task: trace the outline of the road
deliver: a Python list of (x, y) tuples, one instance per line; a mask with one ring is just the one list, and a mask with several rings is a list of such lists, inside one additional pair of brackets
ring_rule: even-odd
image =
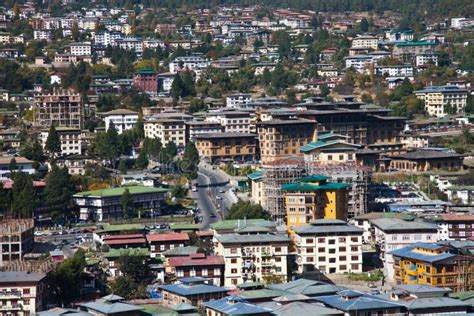
[(197, 192), (192, 192), (193, 196), (197, 201), (198, 207), (200, 208), (203, 219), (203, 228), (207, 229), (211, 223), (213, 223), (225, 217), (226, 213), (233, 203), (229, 191), (231, 187), (228, 183), (228, 179), (213, 171), (206, 168), (200, 168), (198, 174), (197, 182), (198, 182)]

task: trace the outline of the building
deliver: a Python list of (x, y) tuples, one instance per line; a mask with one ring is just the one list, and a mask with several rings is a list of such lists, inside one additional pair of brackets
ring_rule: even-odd
[(84, 119), (84, 109), (81, 95), (72, 90), (58, 89), (53, 89), (52, 92), (41, 92), (35, 93), (33, 106), (34, 124), (37, 126), (49, 127), (53, 124), (58, 127), (81, 128), (83, 127)]
[(5, 180), (10, 178), (11, 170), (10, 171), (10, 166), (13, 160), (15, 161), (17, 168), (18, 171), (27, 172), (25, 173), (31, 174), (30, 175), (35, 173), (36, 171), (33, 165), (34, 162), (30, 160), (23, 157), (1, 157), (0, 155), (0, 180)]
[[(81, 130), (77, 128), (61, 127), (57, 127), (56, 130), (60, 140), (61, 146), (61, 150), (59, 154), (60, 156), (73, 155), (80, 155), (82, 151)], [(40, 136), (40, 141), (44, 149), (45, 148), (47, 140), (49, 133), (49, 128), (41, 131)]]
[(103, 244), (107, 245), (111, 249), (144, 249), (147, 245), (147, 241), (145, 237), (141, 232), (136, 234), (128, 234), (106, 235), (102, 237)]
[(162, 257), (165, 252), (169, 250), (182, 247), (189, 246), (190, 242), (189, 234), (185, 233), (165, 233), (161, 234), (149, 234), (145, 236), (150, 246), (150, 256), (153, 258)]
[(415, 55), (415, 63), (416, 67), (420, 67), (428, 65), (431, 65), (438, 66), (438, 57), (440, 55), (436, 52), (427, 51), (425, 52), (419, 53)]
[(206, 315), (211, 316), (220, 316), (243, 315), (249, 315), (266, 316), (275, 315), (272, 311), (268, 309), (248, 302), (241, 297), (237, 295), (229, 296), (222, 299), (203, 303), (206, 311)]
[[(256, 227), (248, 227), (237, 231), (239, 232), (215, 236), (215, 255), (219, 255), (224, 257), (226, 270), (224, 281), (224, 286), (234, 287), (238, 284), (246, 282), (260, 282), (264, 281), (266, 276), (278, 277), (285, 283), (288, 279), (288, 259), (287, 259), (290, 242), (289, 238), (283, 235), (266, 233), (258, 233), (269, 230)], [(248, 233), (252, 231), (257, 231), (257, 233)]]
[(430, 86), (420, 90), (414, 91), (414, 94), (420, 99), (424, 101), (425, 110), (430, 116), (434, 116), (441, 118), (449, 114), (454, 114), (463, 113), (467, 103), (468, 91), (467, 89), (458, 87), (453, 85), (446, 85), (444, 86)]
[(152, 212), (159, 212), (161, 208), (161, 203), (166, 197), (168, 190), (161, 188), (152, 188), (137, 185), (133, 186), (85, 191), (77, 193), (73, 196), (75, 203), (80, 207), (80, 220), (90, 220), (101, 221), (111, 219), (119, 219), (124, 217), (121, 201), (121, 197), (127, 189), (132, 197), (131, 209), (136, 210)]
[(394, 259), (394, 263), (393, 278), (397, 284), (421, 284), (444, 288), (449, 286), (454, 292), (463, 291), (471, 291), (474, 287), (474, 259), (468, 256), (451, 253), (447, 246), (418, 242), (406, 247), (392, 251), (390, 252)]
[(76, 56), (89, 56), (92, 54), (91, 43), (85, 42), (82, 42), (78, 43), (71, 43), (69, 47), (70, 49), (70, 54)]
[(0, 272), (0, 298), (2, 302), (1, 311), (3, 315), (16, 315), (23, 316), (32, 315), (44, 309), (48, 292), (47, 277), (45, 273), (24, 272), (17, 271), (13, 272)]
[(170, 274), (178, 278), (189, 277), (200, 277), (208, 279), (214, 286), (223, 286), (224, 282), (225, 266), (224, 258), (221, 256), (210, 256), (203, 253), (197, 253), (186, 256), (180, 256), (169, 258), (167, 261), (167, 269)]
[(436, 224), (440, 227), (439, 234), (439, 240), (468, 240), (472, 239), (474, 230), (474, 215), (468, 214), (440, 214), (435, 220)]
[(106, 260), (107, 267), (106, 270), (107, 275), (113, 277), (117, 277), (123, 275), (122, 271), (120, 271), (118, 259), (122, 256), (127, 256), (138, 257), (142, 259), (144, 264), (147, 264), (146, 260), (150, 258), (149, 250), (146, 248), (132, 248), (130, 249), (112, 249), (109, 251), (104, 253), (104, 257)]
[(224, 129), (221, 124), (217, 122), (199, 121), (189, 121), (185, 122), (186, 128), (186, 138), (194, 142), (197, 136), (209, 134), (216, 134), (224, 132)]
[(362, 273), (362, 241), (363, 229), (347, 224), (344, 220), (324, 219), (314, 220), (311, 224), (300, 226), (294, 228), (294, 240), (297, 251), (297, 256), (296, 261), (299, 273), (314, 271), (316, 270), (322, 273)]
[(392, 251), (402, 248), (417, 242), (432, 243), (436, 243), (437, 241), (438, 226), (427, 222), (409, 221), (405, 221), (401, 219), (393, 218), (379, 218), (379, 219), (370, 220), (373, 228), (373, 235), (372, 237), (380, 254), (380, 258), (388, 272), (390, 280), (394, 273), (393, 266), (393, 258), (391, 254)]
[(378, 38), (374, 36), (370, 36), (362, 35), (363, 36), (358, 36), (353, 39), (352, 42), (352, 46), (350, 47), (357, 49), (368, 49), (377, 50), (378, 48), (378, 42), (379, 42)]
[(412, 65), (410, 64), (406, 64), (404, 65), (387, 65), (383, 66), (379, 65), (375, 66), (375, 74), (382, 75), (380, 76), (394, 77), (409, 78), (413, 78), (414, 76), (414, 70)]
[(252, 102), (251, 94), (243, 93), (236, 93), (238, 94), (233, 94), (226, 97), (226, 107), (229, 108), (245, 108), (245, 107), (248, 103)]
[(207, 114), (205, 120), (209, 122), (214, 122), (218, 123), (223, 127), (225, 132), (230, 133), (250, 133), (251, 128), (250, 124), (251, 116), (249, 112), (230, 110), (219, 111), (211, 112)]
[(228, 290), (229, 289), (212, 285), (206, 284), (207, 280), (204, 278), (191, 277), (189, 278), (184, 278), (180, 279), (178, 284), (171, 284), (158, 286), (161, 292), (162, 302), (163, 306), (170, 306), (178, 304), (189, 304), (196, 307), (203, 307), (204, 302), (221, 299), (227, 295)]
[(167, 118), (161, 118), (157, 119), (148, 119), (144, 121), (144, 132), (146, 138), (152, 138), (159, 139), (162, 145), (165, 146), (170, 142), (174, 142), (177, 147), (185, 148), (184, 147), (186, 144), (186, 126), (184, 121), (179, 119)]
[(344, 135), (340, 135), (332, 133), (327, 133), (325, 134), (318, 135), (318, 140), (307, 144), (301, 147), (300, 150), (304, 155), (305, 162), (309, 163), (318, 162), (322, 165), (340, 164), (349, 163), (356, 164), (356, 151), (362, 146), (348, 142), (349, 137)]
[(202, 134), (195, 137), (195, 144), (201, 158), (206, 160), (213, 164), (216, 163), (230, 161), (242, 162), (247, 161), (254, 161), (257, 156), (256, 141), (257, 143), (257, 134), (243, 133), (233, 133), (223, 132), (225, 133), (211, 134)]
[(129, 130), (134, 128), (138, 120), (139, 116), (137, 112), (132, 111), (125, 109), (117, 109), (101, 114), (104, 119), (106, 132), (110, 127), (112, 122), (114, 127), (118, 134), (122, 134), (124, 130)]
[(209, 60), (205, 59), (200, 56), (184, 56), (180, 57), (176, 57), (173, 61), (169, 63), (169, 68), (170, 72), (175, 74), (182, 70), (187, 70), (197, 72), (199, 72), (208, 67), (210, 64)]
[(33, 233), (34, 229), (34, 224), (33, 219), (7, 219), (0, 222), (0, 266), (1, 266), (10, 261), (23, 260), (24, 255), (32, 250), (34, 246), (34, 237)]
[(155, 94), (157, 93), (158, 89), (158, 76), (156, 72), (152, 69), (146, 68), (147, 69), (142, 69), (134, 73), (133, 78), (133, 86), (137, 89), (148, 93)]
[(436, 47), (438, 43), (429, 42), (425, 42), (420, 41), (416, 42), (396, 42), (392, 52), (393, 53), (393, 57), (398, 59), (404, 63), (413, 63), (417, 54), (423, 53), (427, 51), (433, 51)]
[(307, 224), (317, 219), (336, 219), (347, 220), (347, 189), (348, 185), (344, 183), (340, 183), (328, 182), (328, 177), (317, 175), (311, 175), (302, 178), (297, 182), (283, 185), (281, 188), (285, 195), (285, 200), (287, 224), (288, 229), (291, 235), (295, 227)]
[(407, 153), (390, 157), (389, 168), (405, 172), (427, 172), (435, 170), (456, 170), (463, 169), (464, 156), (460, 154), (431, 150), (419, 150), (417, 151), (407, 152)]

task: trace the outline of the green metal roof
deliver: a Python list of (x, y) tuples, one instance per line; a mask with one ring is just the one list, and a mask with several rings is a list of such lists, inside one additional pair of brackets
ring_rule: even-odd
[(201, 224), (182, 223), (172, 223), (174, 224), (170, 224), (170, 229), (173, 230), (187, 230), (191, 231), (196, 230), (200, 230), (202, 226)]
[(100, 198), (109, 197), (122, 196), (127, 188), (131, 195), (139, 194), (156, 193), (163, 193), (168, 192), (168, 189), (162, 188), (157, 188), (141, 186), (125, 186), (123, 187), (115, 188), (101, 189), (97, 190), (87, 191), (80, 192), (75, 194), (74, 197), (80, 197), (84, 198), (87, 197), (95, 197)]
[(247, 175), (247, 177), (251, 180), (257, 180), (262, 178), (263, 176), (263, 171), (259, 171), (261, 170), (257, 171), (256, 171)]
[(122, 224), (120, 225), (110, 225), (104, 226), (103, 231), (108, 232), (115, 232), (137, 230), (141, 231), (145, 230), (145, 228), (143, 224)]
[(135, 256), (139, 256), (148, 257), (150, 254), (148, 248), (129, 248), (127, 249), (112, 249), (108, 252), (103, 254), (105, 258), (116, 258), (124, 255)]
[(218, 222), (210, 224), (210, 227), (216, 230), (222, 230), (227, 229), (232, 230), (236, 228), (241, 228), (250, 226), (267, 227), (275, 227), (278, 225), (274, 222), (263, 219), (241, 219), (239, 220), (225, 220), (221, 222)]
[(416, 42), (403, 42), (397, 43), (394, 45), (399, 46), (421, 46), (428, 45), (433, 46), (437, 45), (436, 43), (424, 41), (418, 41)]
[(327, 144), (326, 142), (320, 141), (315, 141), (317, 142), (312, 142), (305, 145), (300, 148), (300, 151), (303, 152), (311, 151), (312, 150), (318, 148)]

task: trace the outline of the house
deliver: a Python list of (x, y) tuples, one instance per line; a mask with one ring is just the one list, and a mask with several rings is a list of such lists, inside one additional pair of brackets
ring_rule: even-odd
[(118, 109), (100, 114), (103, 118), (105, 123), (105, 128), (107, 132), (112, 124), (118, 134), (122, 134), (125, 130), (129, 130), (134, 128), (137, 122), (139, 117), (138, 113), (130, 110), (124, 109)]
[(166, 197), (168, 190), (161, 188), (152, 188), (141, 186), (129, 186), (116, 188), (101, 189), (76, 193), (73, 197), (74, 201), (80, 207), (80, 220), (88, 220), (92, 219), (98, 221), (121, 218), (123, 217), (123, 211), (121, 202), (121, 197), (127, 189), (132, 198), (131, 207), (132, 210), (142, 210), (152, 212), (160, 211), (162, 202)]
[(115, 303), (108, 302), (96, 301), (92, 302), (84, 303), (79, 306), (80, 310), (85, 311), (92, 315), (99, 316), (106, 315), (115, 316), (113, 315), (119, 316), (123, 315), (132, 316), (139, 316), (142, 309), (142, 307), (130, 304), (119, 302), (113, 302)]
[(43, 273), (25, 272), (16, 271), (12, 272), (4, 271), (0, 273), (0, 291), (2, 299), (2, 313), (10, 315), (32, 315), (44, 309), (46, 305), (46, 299), (48, 292), (47, 275)]
[(439, 118), (442, 118), (449, 114), (463, 113), (467, 103), (468, 90), (464, 88), (460, 88), (452, 85), (445, 85), (443, 86), (430, 86), (413, 92), (418, 98), (424, 101), (425, 111), (431, 116), (435, 116)]
[(170, 284), (157, 286), (161, 290), (162, 304), (165, 306), (171, 306), (177, 304), (189, 304), (196, 307), (203, 307), (204, 303), (213, 300), (223, 299), (227, 294), (228, 290), (229, 289), (212, 285), (206, 284), (207, 280), (204, 278), (191, 277), (189, 278), (182, 278), (178, 280), (179, 284)]
[(471, 240), (474, 235), (474, 215), (468, 214), (442, 214), (434, 219), (436, 223), (440, 229), (440, 233), (439, 240)]
[(225, 133), (209, 134), (200, 134), (195, 137), (195, 144), (201, 158), (207, 160), (212, 164), (229, 161), (238, 161), (242, 162), (247, 161), (254, 161), (256, 158), (256, 148), (257, 136), (256, 134), (232, 132), (223, 132)]
[(314, 220), (311, 224), (301, 226), (294, 228), (294, 240), (297, 251), (297, 268), (299, 273), (317, 270), (323, 273), (362, 273), (362, 239), (363, 229), (351, 225), (342, 220), (326, 219)]
[(432, 42), (420, 41), (413, 42), (409, 41), (404, 42), (398, 42), (394, 45), (392, 53), (394, 58), (396, 58), (405, 63), (411, 63), (414, 61), (416, 54), (423, 53), (427, 51), (432, 51), (436, 48), (437, 44)]
[(379, 41), (377, 37), (375, 36), (363, 35), (359, 35), (352, 39), (352, 43), (351, 47), (354, 48), (358, 49), (362, 48), (362, 49), (366, 48), (368, 49), (377, 50), (378, 48), (378, 43)]
[(135, 248), (125, 249), (112, 249), (109, 251), (104, 253), (104, 258), (106, 259), (107, 267), (107, 274), (110, 276), (115, 277), (123, 275), (119, 268), (118, 259), (122, 256), (126, 255), (127, 256), (139, 257), (139, 258), (143, 259), (144, 264), (148, 264), (147, 261), (150, 257), (149, 249), (145, 248)]
[(211, 231), (213, 231), (215, 236), (223, 234), (233, 233), (237, 230), (254, 227), (266, 228), (271, 232), (276, 232), (277, 224), (275, 222), (263, 219), (240, 219), (236, 220), (225, 220), (217, 222), (210, 224), (211, 228)]
[(186, 139), (195, 142), (197, 136), (209, 134), (217, 134), (225, 131), (224, 130), (223, 126), (218, 122), (200, 121), (195, 120), (191, 121), (185, 122), (186, 130)]
[(146, 238), (150, 246), (150, 254), (151, 258), (161, 257), (168, 250), (176, 248), (188, 246), (190, 243), (190, 239), (188, 233), (163, 233), (161, 234), (147, 234)]
[(263, 204), (264, 197), (263, 196), (264, 192), (263, 179), (263, 172), (259, 170), (252, 173), (248, 174), (247, 175), (248, 180), (249, 178), (251, 193), (251, 197), (253, 202), (259, 205)]
[(33, 167), (34, 162), (30, 160), (23, 157), (1, 157), (0, 155), (0, 180), (4, 180), (9, 179), (11, 173), (10, 166), (13, 160), (15, 161), (16, 165), (16, 170), (30, 174), (34, 174), (36, 171)]
[(419, 53), (415, 55), (415, 63), (416, 67), (420, 67), (428, 65), (431, 65), (438, 66), (438, 58), (439, 54), (436, 52), (428, 51), (424, 51), (426, 52)]
[(86, 169), (86, 165), (91, 164), (96, 164), (97, 162), (96, 158), (92, 158), (88, 155), (84, 155), (79, 154), (73, 155), (64, 156), (57, 158), (56, 162), (59, 166), (63, 167), (67, 167), (69, 174), (81, 175), (85, 175)]
[(160, 73), (157, 75), (158, 85), (158, 91), (165, 92), (170, 92), (172, 85), (173, 82), (176, 75), (176, 74), (169, 72), (165, 72), (167, 73)]
[(245, 111), (225, 110), (220, 111), (215, 111), (207, 113), (204, 121), (211, 122), (215, 122), (220, 124), (224, 128), (224, 132), (229, 133), (250, 133), (250, 126), (251, 116), (249, 112)]
[(306, 162), (319, 162), (326, 165), (332, 164), (351, 163), (356, 163), (356, 152), (361, 146), (356, 144), (348, 143), (348, 136), (331, 133), (327, 133), (318, 135), (318, 140), (307, 144), (301, 147), (300, 150), (303, 154)]
[(380, 258), (388, 272), (388, 275), (391, 280), (394, 274), (393, 266), (394, 260), (390, 252), (417, 242), (432, 243), (437, 243), (437, 238), (438, 226), (430, 223), (417, 221), (407, 221), (395, 218), (378, 218), (370, 221), (374, 229), (373, 238), (380, 254)]
[(431, 150), (418, 150), (394, 156), (390, 156), (389, 168), (405, 172), (427, 172), (435, 170), (458, 170), (463, 169), (464, 156), (460, 154)]
[(210, 61), (200, 56), (184, 56), (178, 57), (169, 63), (169, 68), (170, 72), (175, 74), (182, 70), (187, 70), (192, 71), (198, 73), (210, 65)]
[(407, 77), (411, 78), (415, 75), (414, 74), (413, 66), (409, 64), (405, 65), (389, 65), (383, 66), (379, 65), (375, 66), (375, 74), (382, 75), (380, 76), (396, 77), (400, 77), (404, 78)]
[(416, 284), (429, 285), (443, 288), (448, 287), (455, 291), (468, 291), (474, 289), (474, 259), (468, 256), (451, 253), (447, 246), (418, 242), (409, 246), (389, 252), (393, 257), (393, 278), (397, 284)]
[(52, 261), (56, 263), (60, 263), (64, 261), (65, 257), (65, 256), (63, 251), (59, 249), (56, 249), (52, 251), (51, 250), (49, 254)]
[(78, 56), (89, 56), (92, 54), (91, 43), (87, 42), (82, 42), (78, 43), (72, 43), (69, 45), (70, 53), (71, 55)]
[(248, 315), (267, 316), (274, 315), (270, 309), (267, 309), (254, 304), (252, 304), (237, 295), (228, 296), (219, 300), (214, 300), (209, 302), (203, 303), (206, 311), (206, 315), (211, 316), (223, 316), (244, 315)]
[(238, 229), (236, 233), (224, 234), (215, 236), (215, 255), (223, 256), (225, 261), (226, 271), (224, 282), (224, 286), (234, 287), (238, 284), (246, 282), (262, 282), (268, 274), (278, 277), (284, 282), (288, 280), (287, 259), (290, 242), (288, 237), (281, 235), (268, 233), (268, 229), (248, 227), (246, 228)]
[[(61, 127), (57, 127), (56, 131), (59, 137), (61, 145), (61, 150), (58, 154), (61, 156), (76, 155), (81, 155), (82, 151), (81, 130), (79, 128)], [(41, 131), (40, 136), (40, 142), (44, 150), (46, 145), (49, 134), (49, 128), (48, 128)]]
[(200, 277), (207, 278), (214, 286), (222, 286), (224, 283), (224, 278), (225, 262), (223, 256), (209, 256), (204, 253), (194, 253), (187, 256), (172, 257), (167, 260), (167, 268), (168, 272), (178, 278), (189, 277)]
[(143, 248), (147, 247), (147, 240), (143, 234), (138, 233), (136, 234), (121, 234), (107, 235), (102, 238), (103, 244), (107, 245), (110, 249), (135, 248)]

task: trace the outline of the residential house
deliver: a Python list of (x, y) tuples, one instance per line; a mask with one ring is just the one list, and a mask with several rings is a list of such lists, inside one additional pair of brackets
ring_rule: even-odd
[(36, 171), (33, 166), (34, 162), (30, 160), (23, 157), (1, 157), (0, 155), (0, 180), (5, 180), (10, 178), (11, 171), (10, 168), (12, 161), (15, 161), (16, 166), (16, 170), (30, 174), (30, 175), (35, 173)]
[[(56, 128), (56, 131), (59, 137), (61, 145), (61, 150), (57, 154), (61, 156), (76, 155), (80, 155), (82, 152), (81, 129), (77, 128), (73, 128), (61, 126)], [(40, 136), (40, 142), (44, 149), (45, 148), (49, 134), (49, 128), (48, 128), (41, 131)]]
[(440, 227), (439, 236), (439, 240), (471, 240), (474, 235), (474, 215), (468, 214), (456, 214), (442, 214), (438, 216), (434, 219), (436, 223)]
[(436, 48), (437, 44), (432, 42), (424, 42), (420, 41), (416, 42), (410, 42), (399, 42), (395, 43), (393, 50), (393, 57), (396, 58), (405, 63), (411, 63), (415, 60), (415, 56), (420, 53), (423, 53), (427, 51), (432, 51)]
[(233, 94), (226, 97), (226, 107), (229, 108), (238, 108), (245, 107), (245, 105), (252, 101), (251, 94), (243, 93), (235, 93), (237, 94)]
[(131, 111), (126, 109), (117, 109), (101, 114), (105, 122), (105, 126), (106, 132), (110, 127), (113, 123), (113, 125), (118, 134), (122, 134), (125, 130), (129, 130), (134, 128), (137, 122), (139, 117), (138, 112)]
[(206, 121), (219, 123), (223, 127), (225, 132), (230, 133), (250, 133), (251, 125), (250, 127), (251, 116), (249, 112), (244, 111), (226, 110), (221, 111), (217, 111), (208, 113), (205, 118)]
[(214, 286), (223, 286), (224, 282), (225, 266), (225, 262), (223, 256), (210, 256), (203, 253), (194, 253), (187, 256), (182, 256), (172, 257), (167, 260), (167, 271), (172, 275), (178, 278), (189, 277), (202, 277), (208, 279)]
[(352, 39), (352, 43), (351, 47), (360, 49), (361, 48), (365, 48), (375, 50), (379, 49), (378, 48), (378, 43), (379, 41), (377, 37), (375, 36), (364, 35), (360, 35)]
[(175, 74), (182, 70), (188, 70), (197, 73), (201, 72), (203, 69), (207, 68), (210, 64), (209, 60), (205, 59), (200, 56), (181, 56), (183, 57), (178, 57), (169, 63), (169, 68), (170, 72)]
[(252, 304), (237, 295), (232, 296), (228, 296), (219, 300), (214, 300), (209, 302), (203, 303), (206, 311), (206, 315), (211, 316), (224, 316), (245, 315), (249, 315), (266, 316), (275, 315), (271, 310), (254, 304)]
[(177, 147), (185, 148), (184, 147), (186, 144), (186, 126), (184, 121), (179, 119), (167, 118), (159, 118), (157, 119), (146, 119), (144, 122), (144, 127), (145, 137), (159, 139), (162, 145), (165, 146), (170, 142), (174, 142)]
[(150, 246), (150, 254), (151, 258), (162, 257), (164, 253), (168, 250), (181, 247), (189, 246), (190, 242), (189, 234), (185, 233), (161, 233), (156, 234), (147, 234), (146, 238)]
[(225, 131), (221, 124), (217, 122), (200, 121), (191, 121), (185, 122), (186, 130), (186, 139), (195, 142), (197, 136), (211, 134), (217, 134)]

